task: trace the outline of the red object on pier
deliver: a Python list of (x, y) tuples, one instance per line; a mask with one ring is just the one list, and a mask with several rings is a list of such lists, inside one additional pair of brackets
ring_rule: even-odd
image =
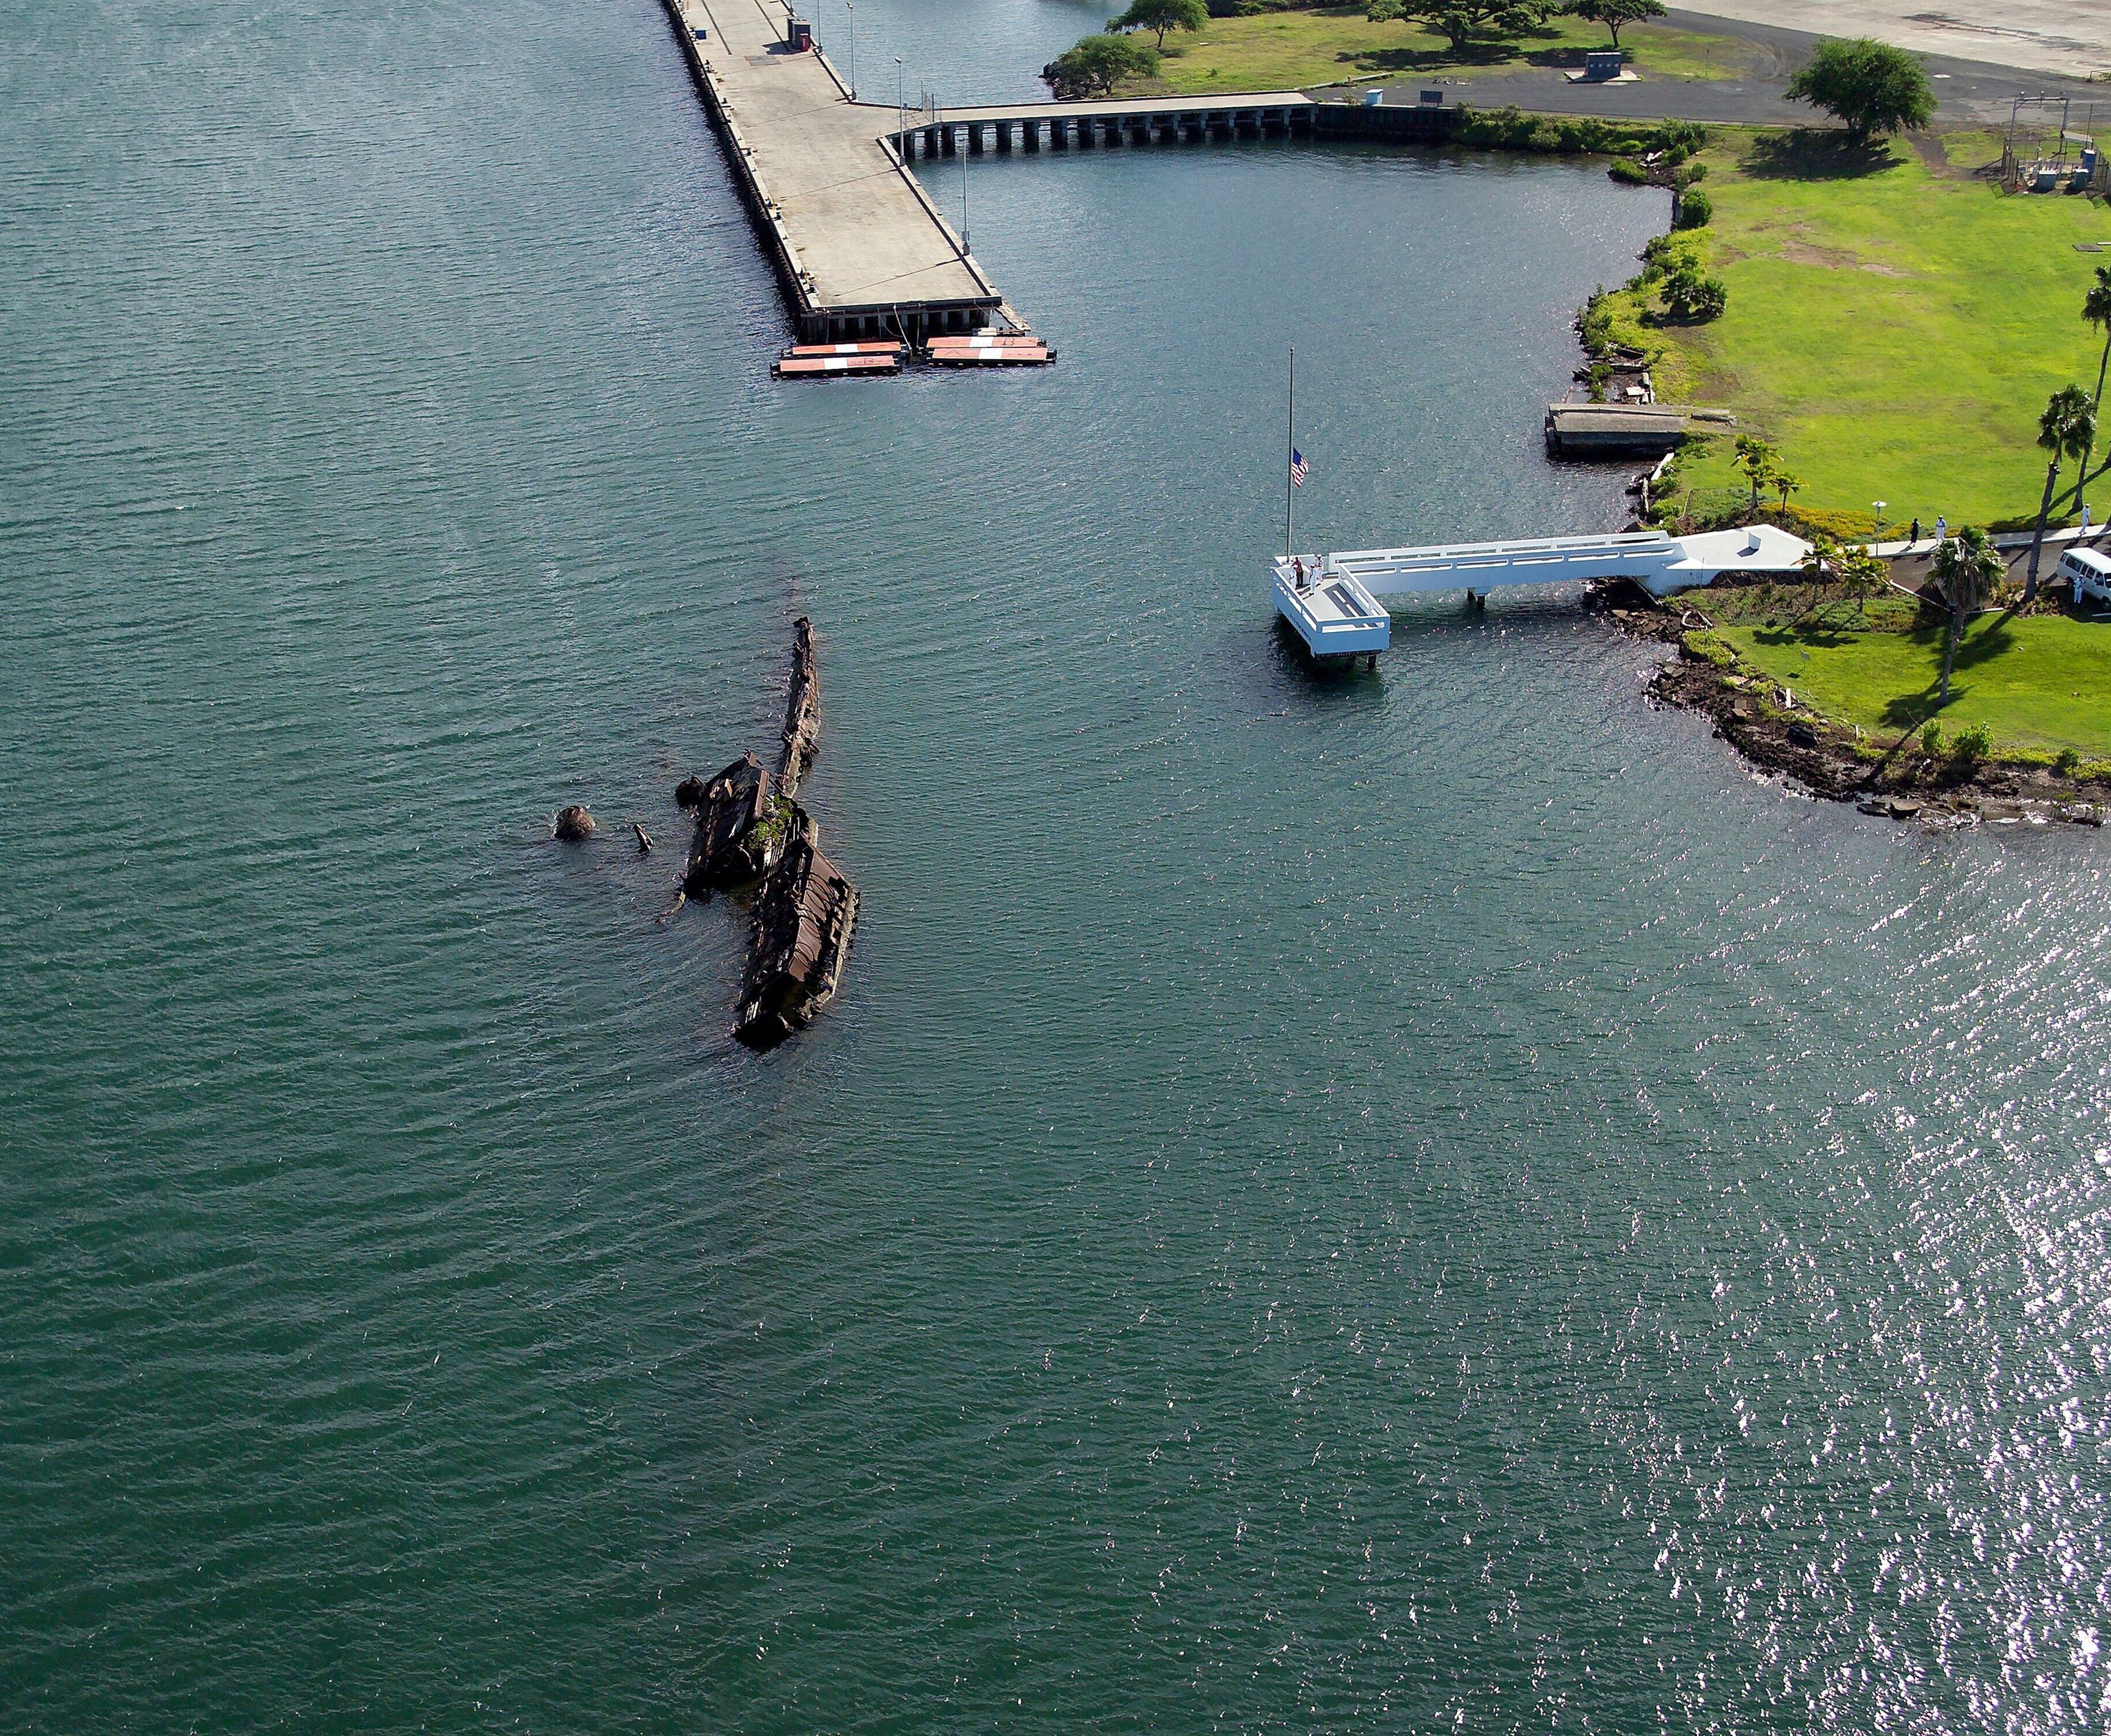
[(853, 354), (787, 356), (773, 363), (772, 373), (777, 378), (822, 378), (858, 375), (891, 375), (900, 372), (899, 352)]

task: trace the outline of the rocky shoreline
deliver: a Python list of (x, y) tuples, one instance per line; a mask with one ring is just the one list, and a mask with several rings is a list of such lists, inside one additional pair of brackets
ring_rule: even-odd
[(2111, 789), (2062, 776), (2050, 767), (1987, 761), (1966, 770), (1923, 751), (1916, 731), (1892, 740), (1873, 740), (1812, 710), (1766, 678), (1729, 667), (1697, 651), (1691, 635), (1711, 630), (1713, 623), (1689, 602), (1659, 599), (1623, 580), (1591, 589), (1586, 606), (1605, 614), (1626, 633), (1677, 648), (1657, 669), (1648, 687), (1651, 701), (1702, 713), (1748, 762), (1824, 799), (1853, 802), (1865, 814), (1932, 827), (1954, 828), (1986, 824), (2067, 824), (2101, 828), (2111, 816)]

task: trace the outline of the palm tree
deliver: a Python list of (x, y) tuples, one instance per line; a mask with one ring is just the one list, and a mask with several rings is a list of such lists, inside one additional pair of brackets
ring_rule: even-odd
[(1930, 575), (1947, 606), (1949, 615), (1937, 708), (1948, 704), (1954, 651), (1970, 615), (1980, 607), (1999, 582), (2004, 570), (2002, 559), (1983, 530), (1969, 526), (1939, 544), (1932, 560)]
[(2081, 457), (2093, 448), (2097, 411), (2082, 388), (2073, 384), (2054, 393), (2041, 419), (2038, 445), (2050, 454), (2047, 479), (2031, 552), (2023, 598), (2026, 606), (2035, 600), (2043, 539), (2063, 457)]
[[(2087, 324), (2104, 332), (2105, 342), (2100, 367), (2100, 378), (2091, 407), (2100, 413), (2108, 369), (2111, 369), (2111, 266), (2100, 266), (2095, 268), (2096, 282), (2086, 298), (2081, 316)], [(2093, 439), (2091, 448), (2084, 451), (2078, 470), (2075, 491), (2077, 509), (2081, 508), (2082, 493), (2089, 479), (2089, 469), (2093, 451)]]

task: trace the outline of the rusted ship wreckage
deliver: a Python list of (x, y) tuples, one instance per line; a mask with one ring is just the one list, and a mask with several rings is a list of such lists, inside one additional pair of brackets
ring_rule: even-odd
[(734, 1036), (754, 1048), (769, 1048), (810, 1022), (836, 993), (855, 930), (859, 896), (855, 888), (818, 848), (818, 825), (794, 798), (817, 750), (820, 722), (818, 673), (810, 622), (803, 616), (794, 624), (793, 656), (778, 770), (774, 776), (749, 752), (707, 781), (686, 778), (676, 791), (677, 803), (693, 815), (694, 828), (681, 888), (685, 898), (760, 881), (754, 901), (750, 952), (737, 1008)]

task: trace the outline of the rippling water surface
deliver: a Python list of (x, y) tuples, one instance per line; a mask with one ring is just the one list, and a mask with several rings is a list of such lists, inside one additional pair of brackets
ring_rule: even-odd
[[(2083, 1731), (2107, 1720), (2107, 859), (2092, 836), (1906, 833), (1755, 783), (1695, 720), (1645, 707), (1646, 656), (1557, 597), (1416, 608), (1377, 675), (1315, 680), (1269, 632), (1257, 564), (1280, 530), (1280, 361), (1298, 343), (1310, 544), (1614, 525), (1619, 479), (1544, 465), (1535, 410), (1573, 365), (1565, 314), (1663, 223), (1662, 202), (1578, 166), (1271, 146), (983, 160), (967, 171), (976, 250), (1064, 355), (1042, 375), (779, 389), (764, 378), (782, 316), (661, 14), (645, 0), (243, 10), (27, 3), (0, 71), (2, 821), (0, 931), (0, 1727), (25, 1729), (1794, 1729)], [(809, 1037), (760, 1060), (724, 1038), (742, 937), (733, 907), (692, 907), (665, 927), (676, 778), (769, 740), (791, 615), (821, 629), (828, 729), (810, 798), (867, 902), (843, 1000)], [(1007, 94), (1105, 8), (878, 0), (859, 14), (862, 66)], [(547, 815), (568, 799), (658, 832), (658, 855), (547, 844)]]

